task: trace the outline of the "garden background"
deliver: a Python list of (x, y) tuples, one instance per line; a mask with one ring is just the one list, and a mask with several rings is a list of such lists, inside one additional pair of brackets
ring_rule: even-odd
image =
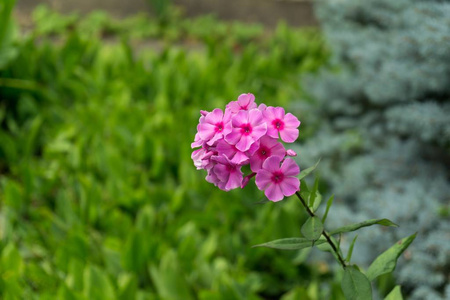
[[(364, 219), (386, 217), (400, 225), (399, 229), (367, 228), (360, 232), (352, 257), (363, 266), (400, 238), (418, 232), (417, 239), (399, 260), (396, 272), (380, 277), (373, 287), (379, 300), (400, 284), (404, 299), (450, 299), (450, 147), (450, 1), (378, 0), (363, 2), (355, 0), (321, 1), (314, 4), (319, 25), (299, 28), (281, 21), (277, 26), (222, 20), (211, 15), (189, 17), (166, 1), (149, 1), (149, 12), (118, 19), (101, 10), (87, 14), (61, 13), (42, 5), (33, 10), (30, 26), (19, 26), (13, 15), (15, 0), (0, 0), (0, 299), (342, 299), (339, 266), (324, 253), (308, 250), (289, 252), (250, 246), (279, 238), (301, 236), (300, 228), (306, 216), (294, 198), (277, 203), (255, 204), (265, 196), (252, 185), (226, 193), (204, 181), (205, 173), (195, 170), (190, 155), (200, 109), (211, 110), (224, 105), (246, 91), (256, 94), (256, 102), (285, 107), (302, 121), (296, 159), (303, 170), (319, 160), (320, 186), (324, 198), (335, 193), (335, 203), (325, 226), (333, 227)], [(348, 248), (353, 236), (340, 240), (342, 249)]]

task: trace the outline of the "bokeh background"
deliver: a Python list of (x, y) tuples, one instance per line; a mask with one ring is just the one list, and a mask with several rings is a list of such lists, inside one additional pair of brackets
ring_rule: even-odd
[[(252, 185), (226, 193), (203, 180), (206, 174), (194, 168), (190, 155), (200, 109), (222, 108), (241, 93), (254, 92), (257, 103), (284, 107), (302, 121), (299, 140), (293, 147), (299, 154), (296, 160), (304, 170), (320, 159), (320, 188), (324, 199), (333, 193), (336, 200), (325, 227), (331, 228), (352, 222), (385, 217), (399, 224), (400, 228), (365, 228), (359, 234), (352, 259), (363, 267), (400, 238), (419, 232), (416, 240), (401, 257), (396, 272), (380, 277), (373, 287), (379, 300), (400, 283), (404, 299), (450, 299), (450, 117), (450, 1), (398, 0), (283, 1), (265, 0), (225, 1), (180, 0), (116, 1), (0, 0), (0, 299), (11, 299), (342, 299), (339, 267), (327, 254), (309, 250), (287, 252), (250, 246), (279, 238), (300, 236), (300, 226), (307, 216), (293, 198), (277, 203), (255, 204), (265, 196)], [(342, 236), (341, 249), (347, 250), (353, 235)]]

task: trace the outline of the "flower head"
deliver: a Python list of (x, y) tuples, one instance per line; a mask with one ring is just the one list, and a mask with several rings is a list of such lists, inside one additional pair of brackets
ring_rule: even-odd
[[(286, 150), (279, 138), (285, 142), (293, 142), (298, 136), (298, 127), (300, 123), (297, 118), (290, 113), (286, 114), (282, 107), (269, 107), (263, 103), (258, 106), (252, 93), (240, 95), (237, 100), (229, 103), (224, 111), (217, 108), (210, 112), (201, 110), (197, 132), (191, 147), (195, 149), (192, 153), (191, 157), (197, 169), (203, 169), (207, 171), (206, 180), (223, 190), (228, 191), (239, 187), (244, 188), (256, 175), (256, 183), (259, 189), (264, 190), (267, 197), (273, 201), (279, 201), (285, 196), (289, 196), (299, 189), (299, 180), (295, 177), (299, 172), (299, 167), (292, 159), (286, 157), (298, 155), (292, 150)], [(241, 168), (246, 165), (250, 165), (251, 173), (244, 177)]]
[(299, 178), (294, 177), (299, 174), (300, 170), (298, 166), (293, 159), (289, 158), (285, 159), (280, 168), (281, 158), (276, 156), (272, 156), (265, 160), (261, 169), (257, 172), (256, 179), (256, 184), (259, 189), (264, 190), (267, 198), (272, 201), (280, 201), (286, 196), (290, 196), (299, 190), (300, 184)]
[(298, 138), (299, 132), (298, 128), (301, 122), (294, 116), (290, 113), (286, 114), (282, 107), (267, 107), (263, 113), (265, 119), (267, 123), (267, 135), (274, 138), (278, 138), (278, 133), (282, 140), (287, 143), (292, 143)]

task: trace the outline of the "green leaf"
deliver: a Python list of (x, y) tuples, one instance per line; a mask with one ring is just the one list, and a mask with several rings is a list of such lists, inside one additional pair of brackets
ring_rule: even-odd
[(309, 240), (316, 240), (320, 237), (322, 233), (324, 228), (322, 223), (320, 219), (316, 216), (315, 216), (307, 219), (307, 220), (304, 224), (301, 229), (302, 234)]
[(314, 206), (314, 203), (316, 199), (318, 188), (319, 178), (317, 177), (316, 176), (313, 188), (311, 191), (308, 202), (308, 206), (311, 208), (315, 207)]
[(398, 225), (387, 219), (372, 219), (363, 222), (347, 225), (339, 228), (330, 232), (331, 233), (328, 234), (333, 235), (341, 233), (354, 231), (360, 228), (374, 225), (379, 224), (377, 225), (389, 226), (398, 227)]
[(325, 223), (325, 221), (328, 215), (330, 207), (331, 207), (334, 199), (334, 195), (333, 195), (327, 200), (327, 204), (325, 213), (323, 217), (322, 218), (322, 223)]
[(414, 240), (416, 237), (417, 233), (414, 234), (399, 241), (390, 248), (378, 256), (375, 260), (370, 266), (367, 272), (367, 276), (369, 279), (371, 281), (381, 275), (391, 272), (395, 269), (397, 261), (399, 257), (407, 248)]
[(345, 272), (341, 284), (342, 289), (347, 300), (372, 300), (372, 291), (370, 282), (367, 277), (356, 268), (352, 266), (350, 266), (345, 269)]
[(318, 190), (316, 194), (316, 198), (314, 202), (314, 203), (311, 208), (313, 212), (317, 211), (317, 210), (320, 205), (322, 201), (322, 196)]
[(276, 249), (287, 250), (297, 250), (306, 248), (311, 247), (314, 245), (319, 245), (327, 242), (326, 241), (325, 239), (320, 239), (316, 241), (313, 243), (312, 241), (305, 238), (285, 238), (283, 239), (279, 239), (269, 242), (252, 246), (253, 247), (264, 247)]
[(83, 295), (88, 299), (116, 299), (114, 287), (111, 282), (107, 275), (103, 270), (98, 267), (94, 266), (87, 266), (84, 271), (83, 277), (84, 281), (84, 288)]
[(350, 246), (346, 259), (347, 262), (350, 262), (354, 246), (355, 243), (358, 236), (359, 235), (356, 235), (353, 240)]
[(24, 264), (21, 256), (18, 250), (14, 244), (11, 242), (5, 246), (1, 253), (0, 260), (0, 270), (5, 272), (9, 272), (11, 277), (13, 273), (16, 277), (17, 276), (21, 275), (24, 268)]
[(301, 180), (307, 176), (316, 169), (316, 168), (320, 162), (320, 158), (315, 165), (300, 172), (299, 177), (298, 175), (299, 180)]
[(303, 199), (309, 199), (310, 195), (310, 192), (308, 187), (305, 181), (303, 180), (301, 181), (300, 182), (300, 193)]
[(190, 287), (182, 269), (176, 252), (171, 250), (165, 253), (163, 257), (162, 257), (158, 266), (149, 266), (150, 275), (154, 283), (159, 295), (162, 299), (181, 299), (186, 300), (193, 299), (191, 292)]
[(403, 300), (403, 298), (401, 292), (401, 288), (398, 284), (397, 286), (395, 286), (393, 290), (385, 297), (385, 300)]

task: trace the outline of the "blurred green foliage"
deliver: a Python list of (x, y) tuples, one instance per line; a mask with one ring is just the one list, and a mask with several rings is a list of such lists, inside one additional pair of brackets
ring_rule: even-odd
[[(224, 193), (203, 180), (206, 174), (196, 170), (190, 158), (190, 144), (194, 137), (200, 109), (222, 107), (242, 92), (254, 92), (258, 100), (271, 105), (287, 106), (303, 92), (297, 81), (299, 75), (316, 71), (328, 58), (321, 37), (315, 30), (290, 28), (282, 24), (271, 32), (258, 25), (222, 22), (210, 16), (193, 19), (176, 18), (164, 25), (143, 15), (122, 20), (114, 20), (101, 11), (85, 17), (60, 15), (40, 6), (34, 13), (34, 28), (23, 35), (1, 34), (0, 69), (0, 298), (9, 299), (341, 299), (342, 295), (338, 281), (325, 263), (315, 266), (303, 264), (309, 252), (285, 252), (249, 247), (267, 240), (299, 235), (303, 217), (302, 208), (292, 199), (275, 204), (255, 205), (264, 195), (250, 184), (246, 189)], [(8, 4), (2, 4), (0, 14), (8, 10)]]

